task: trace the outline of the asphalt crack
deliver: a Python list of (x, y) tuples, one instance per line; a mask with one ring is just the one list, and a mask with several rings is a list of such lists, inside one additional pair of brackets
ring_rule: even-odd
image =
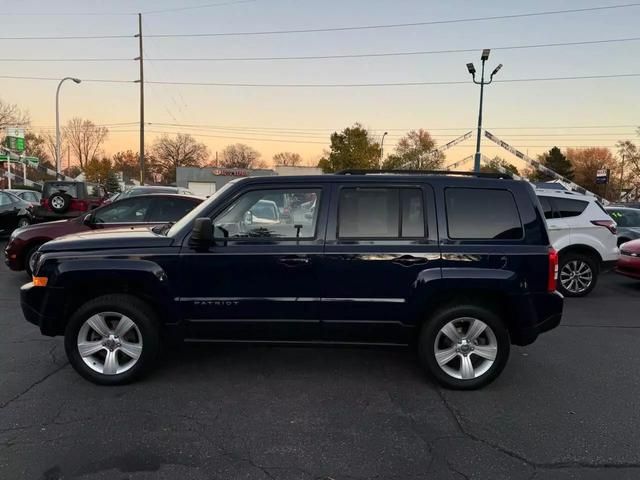
[(59, 372), (69, 364), (66, 362), (60, 365), (52, 371), (40, 379), (34, 382), (21, 392), (5, 402), (0, 405), (0, 409), (3, 409), (21, 397), (26, 394), (35, 387), (39, 385), (54, 375)]
[(461, 434), (472, 440), (483, 444), (515, 460), (522, 462), (534, 470), (531, 478), (535, 478), (538, 470), (546, 470), (579, 468), (590, 469), (640, 469), (640, 463), (600, 463), (596, 464), (587, 462), (559, 462), (541, 463), (535, 462), (519, 454), (480, 437), (466, 430), (462, 424), (460, 417), (453, 406), (449, 403), (441, 389), (437, 388), (438, 395), (449, 412)]

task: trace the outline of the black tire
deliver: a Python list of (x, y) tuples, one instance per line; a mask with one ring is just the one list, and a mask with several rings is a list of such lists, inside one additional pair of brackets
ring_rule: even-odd
[[(467, 304), (469, 305), (452, 305), (439, 310), (431, 317), (426, 320), (421, 329), (418, 340), (418, 350), (421, 363), (423, 367), (437, 383), (449, 389), (464, 390), (473, 390), (486, 386), (498, 377), (506, 365), (510, 351), (510, 339), (508, 331), (501, 318), (488, 308), (482, 306)], [(466, 379), (456, 378), (440, 366), (436, 358), (436, 341), (449, 341), (447, 337), (438, 334), (443, 327), (453, 321), (466, 322), (462, 319), (473, 319), (480, 320), (489, 328), (484, 330), (477, 340), (478, 343), (470, 343), (477, 348), (491, 330), (495, 338), (495, 344), (497, 349), (493, 363), (489, 365), (485, 360), (476, 353), (472, 352), (466, 353), (470, 361), (476, 363), (478, 369), (481, 373), (473, 378)], [(455, 366), (456, 362), (461, 365), (463, 353), (455, 353), (456, 357), (447, 366), (451, 365)], [(489, 367), (484, 371), (480, 370), (484, 366)], [(452, 341), (452, 347), (457, 347)]]
[(17, 224), (17, 228), (21, 228), (27, 226), (31, 224), (29, 217), (24, 216), (19, 218)]
[[(160, 350), (160, 333), (156, 315), (148, 305), (136, 297), (122, 294), (113, 294), (99, 297), (85, 303), (73, 314), (65, 330), (65, 350), (70, 363), (77, 372), (87, 380), (100, 385), (120, 385), (132, 382), (148, 372), (154, 364)], [(78, 336), (87, 319), (100, 312), (112, 312), (126, 316), (133, 321), (140, 335), (141, 351), (139, 358), (129, 369), (121, 373), (111, 374), (100, 373), (88, 366), (83, 359), (78, 349)]]
[(72, 198), (71, 196), (63, 192), (59, 192), (52, 194), (49, 198), (49, 205), (54, 212), (59, 213), (63, 213), (69, 210)]
[(42, 243), (38, 243), (38, 244), (31, 246), (27, 251), (24, 258), (24, 266), (26, 274), (30, 277), (34, 274), (33, 273), (31, 266), (31, 258), (37, 251), (42, 245)]
[[(559, 264), (558, 273), (557, 290), (566, 297), (583, 297), (589, 294), (596, 286), (599, 274), (598, 263), (593, 256), (582, 254), (569, 252), (565, 254), (561, 254)], [(569, 283), (564, 283), (563, 280), (567, 278), (566, 275), (567, 269), (570, 270), (574, 269), (573, 265), (577, 265), (577, 268), (582, 268), (583, 264), (585, 268), (587, 268), (591, 275), (591, 280), (586, 288), (581, 287), (583, 286), (574, 287)], [(575, 285), (580, 285), (576, 283)]]

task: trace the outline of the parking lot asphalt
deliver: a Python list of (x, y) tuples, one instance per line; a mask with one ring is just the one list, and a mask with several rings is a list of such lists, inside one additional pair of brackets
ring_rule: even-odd
[(640, 395), (640, 283), (610, 274), (603, 275), (595, 292), (586, 299), (568, 299), (562, 325), (526, 348), (514, 347), (507, 367), (500, 378), (482, 391), (456, 392), (439, 389), (424, 375), (409, 350), (336, 348), (225, 347), (194, 344), (166, 352), (159, 368), (143, 381), (125, 387), (99, 387), (86, 382), (71, 369), (65, 357), (62, 339), (42, 337), (37, 328), (23, 321), (17, 290), (27, 277), (1, 266), (0, 278), (0, 479), (302, 479), (571, 479), (640, 479), (640, 410), (637, 406)]

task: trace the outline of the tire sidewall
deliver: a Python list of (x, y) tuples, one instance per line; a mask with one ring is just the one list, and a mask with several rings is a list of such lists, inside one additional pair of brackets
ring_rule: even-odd
[[(155, 361), (159, 350), (160, 341), (159, 330), (152, 311), (146, 304), (134, 297), (125, 295), (112, 295), (97, 298), (86, 303), (75, 312), (66, 327), (64, 340), (66, 353), (71, 364), (78, 373), (86, 379), (94, 383), (102, 385), (119, 385), (129, 383), (148, 371)], [(114, 375), (104, 375), (96, 372), (86, 365), (79, 353), (77, 347), (78, 332), (86, 320), (97, 313), (106, 311), (120, 313), (129, 317), (136, 324), (142, 337), (143, 349), (140, 357), (135, 365), (125, 372)]]
[[(569, 254), (561, 255), (558, 270), (557, 290), (566, 297), (583, 297), (589, 294), (595, 287), (597, 283), (599, 272), (597, 266), (597, 262), (591, 257), (587, 255), (568, 253)], [(570, 292), (563, 287), (561, 281), (561, 275), (563, 267), (568, 263), (575, 260), (584, 262), (591, 268), (592, 274), (592, 281), (588, 288), (582, 292), (578, 293)]]
[[(510, 351), (510, 338), (507, 328), (497, 315), (487, 308), (468, 305), (452, 306), (441, 310), (425, 322), (421, 330), (418, 342), (418, 347), (420, 359), (423, 366), (432, 377), (441, 385), (449, 389), (468, 390), (477, 389), (489, 384), (501, 373), (507, 362)], [(463, 317), (471, 317), (482, 321), (492, 329), (498, 344), (498, 349), (495, 361), (488, 371), (479, 377), (468, 380), (456, 379), (447, 374), (436, 361), (434, 349), (436, 336), (443, 326), (454, 319)]]

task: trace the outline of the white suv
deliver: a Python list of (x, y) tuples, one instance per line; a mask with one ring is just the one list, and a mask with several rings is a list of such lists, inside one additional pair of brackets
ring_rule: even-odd
[(546, 218), (550, 240), (554, 248), (559, 254), (559, 275), (558, 289), (564, 296), (575, 297), (584, 296), (591, 292), (596, 285), (598, 275), (603, 265), (614, 264), (619, 254), (617, 245), (616, 224), (595, 197), (568, 191), (560, 190), (535, 189)]

